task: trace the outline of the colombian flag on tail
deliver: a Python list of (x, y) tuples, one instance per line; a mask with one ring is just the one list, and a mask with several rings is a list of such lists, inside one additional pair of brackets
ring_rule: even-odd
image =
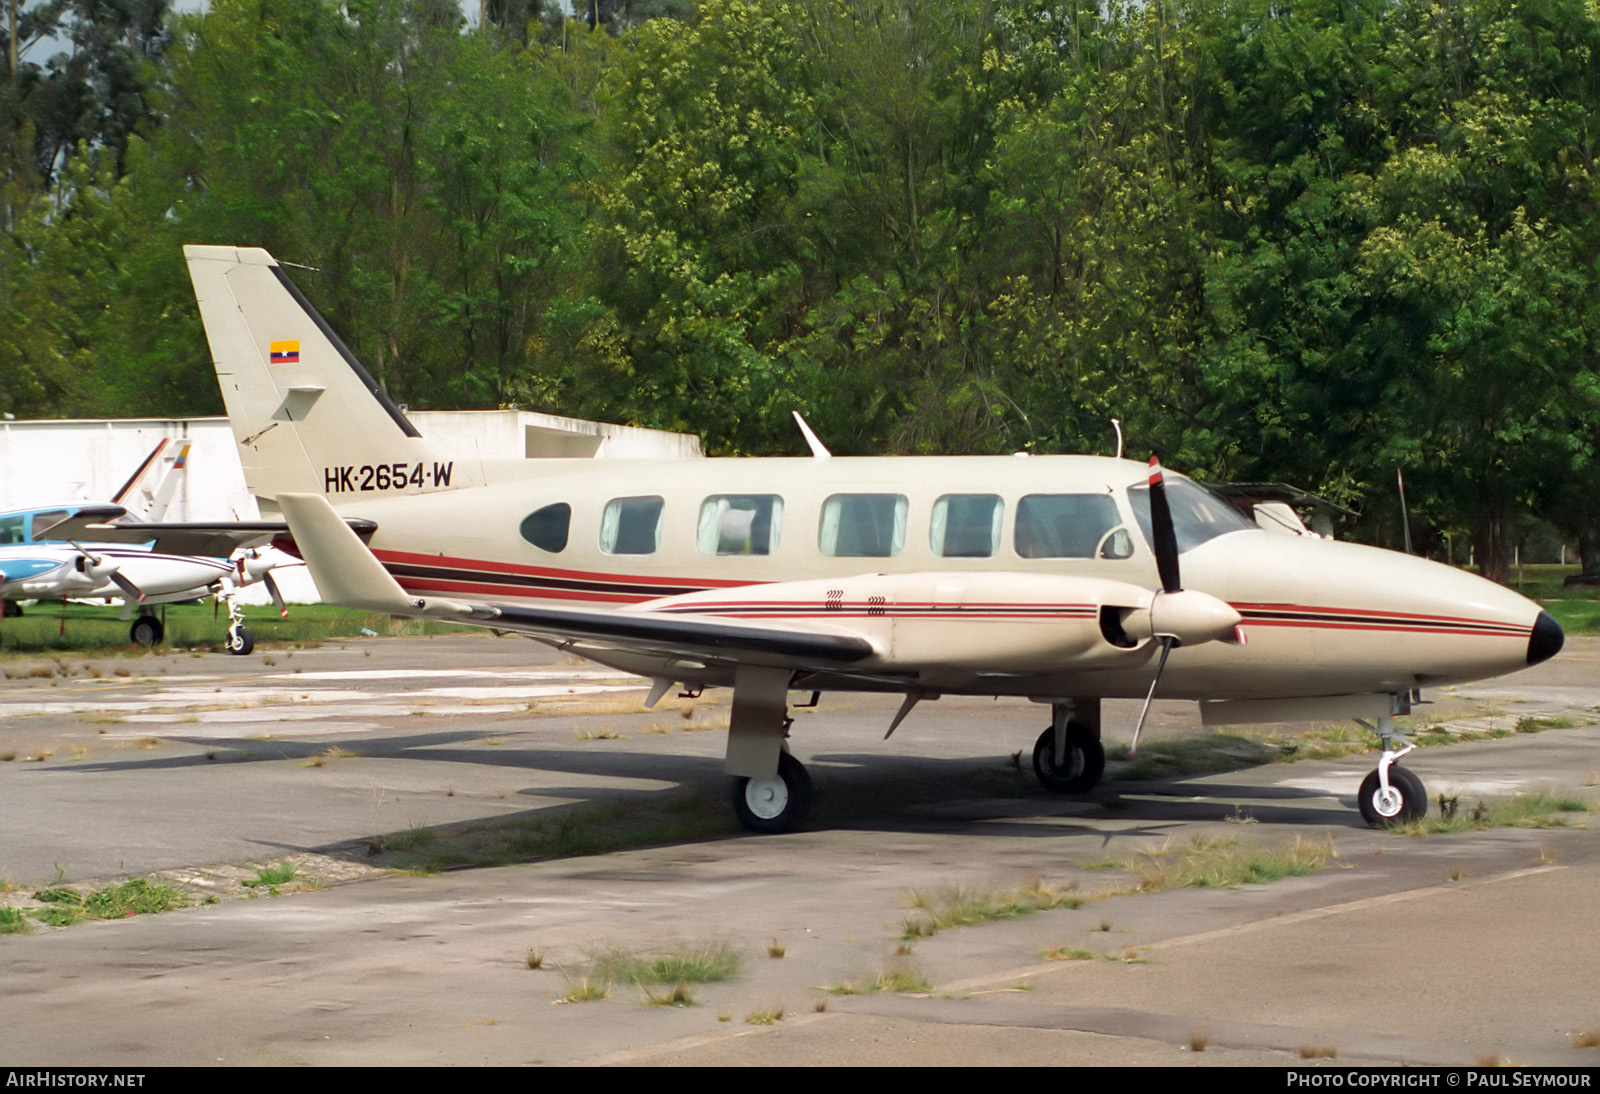
[(271, 364), (282, 364), (299, 363), (300, 357), (299, 350), (301, 345), (297, 339), (287, 341), (273, 341), (269, 343), (270, 359)]

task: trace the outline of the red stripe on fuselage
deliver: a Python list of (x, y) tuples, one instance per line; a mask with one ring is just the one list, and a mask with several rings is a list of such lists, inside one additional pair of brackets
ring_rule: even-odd
[(558, 580), (572, 580), (632, 585), (645, 584), (683, 588), (686, 592), (709, 588), (732, 588), (765, 583), (722, 579), (705, 579), (633, 574), (624, 574), (542, 567), (441, 555), (421, 554), (376, 548), (373, 553), (381, 562), (432, 567), (451, 567), (494, 574), (542, 577)]

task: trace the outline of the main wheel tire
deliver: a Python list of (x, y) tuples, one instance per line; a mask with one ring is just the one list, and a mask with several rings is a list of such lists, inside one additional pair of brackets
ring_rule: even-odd
[(1097, 785), (1104, 771), (1105, 755), (1102, 744), (1086, 726), (1076, 722), (1069, 722), (1066, 727), (1066, 750), (1064, 763), (1058, 766), (1055, 761), (1055, 736), (1053, 727), (1047, 727), (1037, 740), (1033, 754), (1033, 765), (1038, 780), (1045, 789), (1054, 793), (1085, 793)]
[(21, 605), (15, 601), (9, 600), (3, 600), (3, 614), (4, 618), (21, 617), (23, 614), (23, 610)]
[(246, 655), (252, 652), (254, 645), (253, 633), (247, 628), (243, 626), (228, 630), (226, 646), (229, 653), (236, 655)]
[(780, 754), (777, 776), (766, 779), (739, 777), (734, 780), (732, 791), (732, 804), (741, 824), (750, 831), (761, 833), (779, 833), (793, 830), (801, 824), (809, 813), (812, 799), (811, 781), (804, 765), (784, 751)]
[(130, 639), (133, 643), (147, 647), (152, 647), (161, 642), (164, 635), (164, 628), (160, 620), (154, 616), (146, 615), (141, 615), (134, 620), (130, 628)]
[(1427, 815), (1428, 803), (1426, 791), (1420, 779), (1408, 770), (1396, 764), (1390, 766), (1388, 773), (1389, 789), (1387, 793), (1381, 787), (1378, 770), (1371, 771), (1363, 781), (1358, 792), (1358, 805), (1363, 818), (1371, 826), (1377, 828), (1393, 827), (1420, 820)]

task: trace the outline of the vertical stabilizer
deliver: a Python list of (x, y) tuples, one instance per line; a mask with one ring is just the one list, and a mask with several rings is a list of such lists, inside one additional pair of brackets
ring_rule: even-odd
[(253, 495), (270, 502), (283, 492), (322, 493), (332, 501), (432, 492), (476, 484), (476, 468), (438, 455), (306, 299), (267, 251), (257, 248), (185, 246), (185, 255), (248, 487)]

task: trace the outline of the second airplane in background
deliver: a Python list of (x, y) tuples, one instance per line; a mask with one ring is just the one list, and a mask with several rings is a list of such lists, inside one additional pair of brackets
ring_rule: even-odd
[[(139, 505), (137, 486), (160, 462), (169, 441), (163, 438), (109, 503), (70, 502), (0, 513), (0, 596), (6, 616), (21, 615), (19, 601), (122, 600), (124, 621), (130, 618), (129, 640), (150, 647), (164, 639), (164, 624), (152, 607), (216, 596), (230, 611), (225, 646), (234, 654), (249, 654), (255, 642), (237, 601), (240, 589), (263, 581), (282, 615), (287, 611), (271, 570), (300, 563), (280, 553), (236, 546), (234, 536), (186, 547), (169, 543), (168, 553), (151, 549), (159, 530), (175, 526), (143, 522), (124, 505)], [(162, 517), (188, 461), (189, 445), (185, 442), (153, 490), (144, 493), (148, 515)], [(98, 534), (87, 531), (90, 525), (98, 525)], [(257, 543), (265, 543), (271, 536), (258, 536)]]

